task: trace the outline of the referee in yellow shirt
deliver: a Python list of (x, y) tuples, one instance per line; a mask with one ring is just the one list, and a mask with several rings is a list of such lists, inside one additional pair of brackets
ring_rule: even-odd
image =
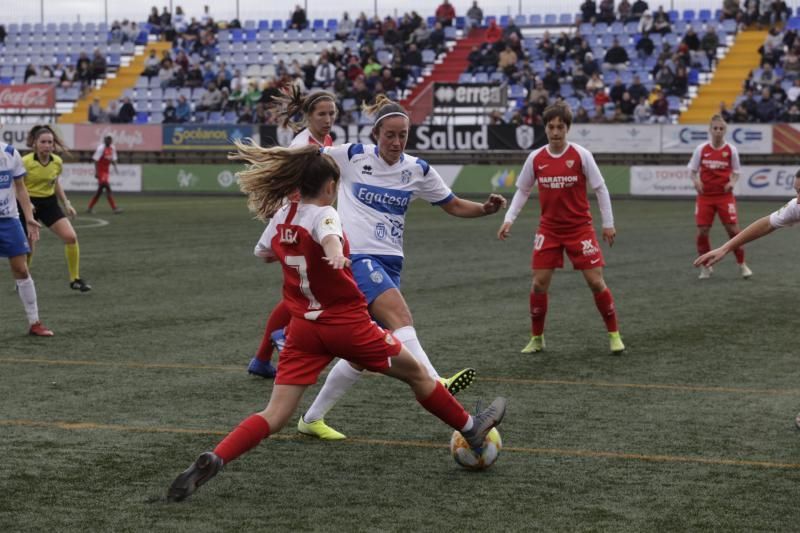
[[(56, 234), (65, 243), (65, 253), (70, 279), (70, 288), (86, 293), (92, 289), (80, 276), (79, 269), (80, 256), (77, 235), (67, 216), (74, 218), (77, 214), (68, 199), (58, 179), (61, 174), (63, 163), (61, 158), (53, 153), (55, 149), (66, 151), (65, 147), (53, 129), (46, 125), (36, 126), (28, 133), (27, 145), (34, 150), (22, 158), (27, 174), (24, 180), (32, 203), (35, 209), (34, 217)], [(28, 262), (34, 253), (34, 243), (30, 243), (31, 251)], [(59, 200), (63, 205), (66, 215), (59, 204)], [(26, 221), (22, 220), (24, 226)]]

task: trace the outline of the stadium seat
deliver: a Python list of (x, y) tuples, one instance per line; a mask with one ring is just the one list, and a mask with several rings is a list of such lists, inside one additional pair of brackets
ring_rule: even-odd
[(271, 25), (271, 30), (274, 32), (283, 30), (283, 21), (279, 19), (273, 19)]
[(530, 25), (533, 26), (541, 26), (542, 24), (542, 16), (539, 14), (534, 14), (530, 16)]
[(688, 9), (683, 11), (683, 15), (682, 20), (686, 22), (690, 22), (696, 19), (696, 13), (694, 10)]
[(426, 49), (422, 50), (422, 59), (425, 64), (430, 64), (434, 63), (436, 58), (436, 54), (434, 50), (429, 49)]
[(546, 14), (544, 18), (544, 25), (550, 26), (555, 25), (557, 24), (558, 20), (556, 15), (554, 14)]
[(562, 13), (559, 17), (559, 24), (564, 25), (571, 25), (573, 22), (573, 14), (569, 13)]
[(136, 114), (134, 121), (137, 124), (147, 124), (148, 122), (148, 113), (143, 111), (138, 111)]
[(499, 19), (499, 25), (502, 27), (506, 27), (509, 25), (510, 17), (509, 15), (501, 15)]
[(326, 25), (326, 29), (331, 32), (335, 32), (336, 31), (338, 27), (338, 23), (337, 19), (333, 18), (329, 19), (328, 18)]
[(528, 24), (528, 20), (526, 16), (521, 14), (517, 14), (514, 18), (515, 25), (522, 27), (526, 26)]
[[(458, 83), (461, 84), (467, 84), (472, 83), (472, 74), (467, 72), (464, 72), (459, 75)], [(0, 73), (1, 76), (3, 74), (1, 73)]]
[(706, 22), (710, 20), (712, 15), (710, 10), (708, 9), (700, 9), (698, 13), (698, 19), (703, 22)]
[(428, 16), (426, 20), (426, 22), (429, 28), (433, 28), (436, 22), (436, 20), (435, 16)]

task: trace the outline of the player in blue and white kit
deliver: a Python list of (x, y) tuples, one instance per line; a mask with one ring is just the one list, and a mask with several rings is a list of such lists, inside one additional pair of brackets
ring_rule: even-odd
[[(0, 256), (9, 258), (12, 274), (15, 280), (18, 294), (23, 304), (29, 323), (29, 334), (36, 336), (53, 336), (53, 332), (43, 326), (39, 320), (35, 285), (27, 266), (27, 254), (31, 251), (28, 242), (36, 242), (39, 238), (40, 224), (34, 219), (33, 208), (23, 179), (26, 173), (20, 154), (13, 146), (0, 142)], [(27, 237), (20, 222), (17, 201), (22, 208), (27, 224)]]
[[(410, 126), (409, 118), (402, 107), (382, 95), (377, 97), (375, 105), (365, 108), (365, 112), (376, 117), (372, 133), (377, 145), (348, 144), (325, 148), (324, 152), (333, 157), (341, 170), (337, 209), (349, 238), (353, 273), (359, 288), (366, 297), (371, 315), (398, 338), (434, 378), (444, 382), (452, 394), (462, 390), (473, 381), (475, 373), (474, 369), (466, 369), (443, 381), (430, 362), (417, 337), (411, 313), (399, 288), (403, 259), (403, 238), (407, 208), (414, 199), (420, 198), (442, 208), (448, 214), (459, 217), (471, 218), (494, 214), (507, 203), (502, 196), (493, 194), (483, 203), (465, 200), (455, 196), (436, 171), (423, 160), (404, 153)], [(314, 402), (298, 422), (298, 432), (328, 440), (344, 439), (344, 435), (325, 424), (323, 417), (343, 394), (359, 379), (362, 373), (341, 359), (332, 369)]]

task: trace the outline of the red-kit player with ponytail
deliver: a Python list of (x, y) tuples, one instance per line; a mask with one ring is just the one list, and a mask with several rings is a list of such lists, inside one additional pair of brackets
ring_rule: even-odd
[(555, 269), (563, 267), (563, 255), (565, 251), (576, 270), (580, 270), (593, 293), (596, 306), (604, 321), (608, 332), (611, 352), (617, 355), (625, 350), (618, 328), (616, 311), (612, 295), (603, 278), (604, 259), (593, 227), (587, 192), (587, 184), (595, 191), (602, 218), (602, 239), (612, 247), (616, 235), (609, 193), (599, 169), (591, 153), (581, 146), (568, 142), (566, 138), (572, 122), (572, 112), (567, 104), (557, 103), (547, 108), (543, 116), (548, 145), (536, 150), (529, 155), (517, 180), (517, 190), (498, 234), (500, 241), (509, 237), (511, 227), (527, 200), (534, 186), (538, 184), (539, 200), (541, 208), (540, 223), (535, 235), (532, 261), (533, 279), (530, 300), (532, 337), (521, 353), (533, 353), (545, 350), (544, 327), (548, 304), (548, 291)]
[[(315, 91), (303, 96), (297, 86), (291, 86), (285, 95), (275, 98), (277, 119), (286, 127), (299, 131), (291, 143), (290, 148), (312, 145), (321, 147), (332, 146), (333, 142), (330, 133), (336, 119), (337, 111), (335, 94), (325, 91)], [(273, 349), (281, 350), (285, 342), (285, 329), (289, 323), (291, 316), (284, 302), (280, 301), (273, 309), (269, 315), (263, 335), (255, 356), (251, 360), (248, 367), (248, 373), (267, 378), (274, 378), (276, 370), (271, 361)], [(303, 117), (298, 123), (291, 120), (297, 115)]]
[[(335, 160), (314, 146), (296, 149), (265, 148), (237, 143), (239, 158), (251, 163), (239, 176), (240, 187), (248, 196), (248, 204), (260, 219), (272, 219), (256, 246), (255, 253), (268, 262), (280, 261), (283, 272), (283, 299), (291, 315), (286, 344), (282, 351), (271, 397), (265, 409), (246, 418), (210, 452), (202, 453), (192, 465), (174, 480), (167, 493), (168, 501), (182, 501), (218, 473), (223, 467), (281, 429), (297, 409), (306, 388), (316, 382), (321, 371), (337, 356), (361, 368), (391, 376), (408, 384), (421, 406), (446, 424), (460, 432), (473, 449), (481, 448), (489, 431), (504, 418), (506, 399), (496, 398), (488, 408), (473, 416), (469, 415), (441, 383), (434, 379), (398, 339), (371, 320), (365, 296), (360, 291), (350, 268), (349, 247), (337, 211), (331, 206), (336, 198), (340, 172)], [(285, 201), (294, 191), (299, 191), (299, 200)]]
[(97, 202), (101, 197), (104, 190), (107, 192), (107, 198), (110, 206), (115, 214), (121, 213), (122, 209), (117, 206), (114, 200), (109, 181), (110, 175), (110, 167), (113, 165), (116, 172), (118, 172), (117, 165), (117, 151), (113, 144), (113, 140), (111, 136), (105, 136), (102, 144), (98, 146), (93, 156), (93, 160), (95, 164), (95, 175), (98, 182), (98, 188), (95, 194), (90, 201), (87, 210), (89, 214), (93, 213), (93, 209)]
[[(711, 142), (702, 144), (696, 148), (688, 165), (698, 194), (695, 209), (695, 219), (698, 230), (696, 240), (698, 256), (702, 256), (711, 250), (709, 232), (717, 213), (728, 234), (731, 239), (740, 232), (737, 217), (736, 201), (733, 192), (734, 187), (739, 178), (740, 166), (737, 148), (724, 141), (727, 125), (721, 115), (715, 115), (711, 118), (710, 129)], [(752, 272), (745, 262), (743, 247), (737, 247), (734, 252), (741, 276), (746, 279), (752, 276)], [(709, 279), (713, 272), (713, 266), (703, 264), (698, 279)]]

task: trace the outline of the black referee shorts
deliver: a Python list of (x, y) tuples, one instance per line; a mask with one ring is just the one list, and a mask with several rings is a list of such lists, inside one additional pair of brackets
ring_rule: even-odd
[[(45, 197), (30, 197), (34, 208), (34, 218), (46, 226), (49, 227), (59, 220), (66, 217), (60, 206), (56, 195)], [(27, 235), (27, 226), (23, 211), (18, 203), (19, 218), (22, 224), (24, 233)]]

